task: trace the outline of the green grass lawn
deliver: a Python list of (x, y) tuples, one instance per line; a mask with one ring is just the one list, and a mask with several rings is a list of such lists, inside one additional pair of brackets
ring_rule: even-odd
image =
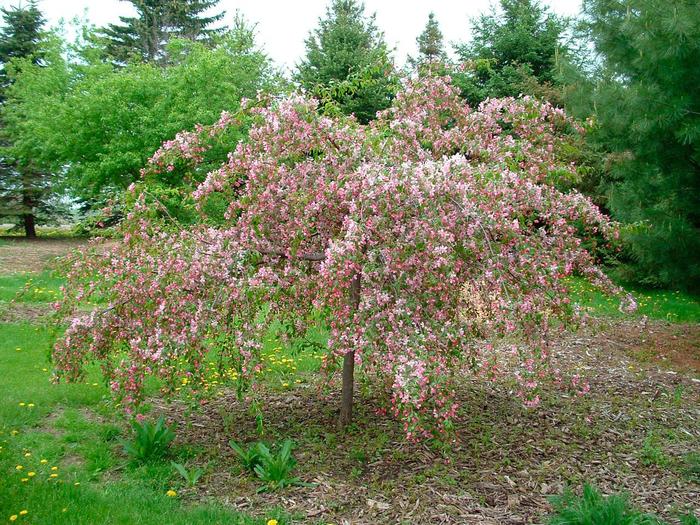
[(638, 304), (638, 310), (633, 314), (626, 314), (619, 311), (619, 301), (614, 297), (606, 296), (582, 279), (572, 279), (570, 287), (573, 301), (578, 303), (589, 311), (591, 315), (611, 317), (637, 317), (646, 316), (651, 319), (666, 320), (672, 322), (695, 323), (700, 322), (700, 297), (679, 291), (659, 290), (629, 289)]
[[(96, 372), (90, 373), (83, 384), (51, 384), (48, 358), (49, 330), (45, 327), (26, 324), (5, 324), (0, 327), (0, 427), (0, 523), (8, 522), (16, 515), (16, 523), (67, 524), (262, 524), (275, 517), (281, 524), (289, 521), (280, 511), (270, 511), (267, 516), (254, 517), (232, 512), (214, 504), (187, 506), (177, 497), (167, 497), (166, 492), (171, 489), (179, 492), (182, 482), (169, 464), (170, 459), (186, 464), (192, 451), (175, 448), (174, 457), (159, 463), (139, 467), (131, 466), (121, 451), (120, 439), (124, 434), (124, 423), (107, 401), (109, 393)], [(24, 286), (27, 276), (1, 278), (0, 292), (5, 299)], [(45, 290), (56, 290), (58, 281), (36, 279), (35, 283), (40, 292), (31, 291), (33, 300), (54, 298)]]

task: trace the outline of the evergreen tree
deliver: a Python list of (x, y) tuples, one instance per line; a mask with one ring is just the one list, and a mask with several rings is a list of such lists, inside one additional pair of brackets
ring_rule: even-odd
[(473, 105), (489, 97), (517, 96), (524, 93), (549, 98), (557, 95), (547, 87), (557, 84), (556, 66), (559, 56), (567, 51), (562, 42), (562, 36), (568, 22), (554, 14), (536, 0), (500, 0), (500, 11), (493, 6), (490, 12), (473, 20), (473, 36), (471, 42), (458, 45), (455, 49), (460, 59), (472, 66), (459, 81), (464, 95)]
[(174, 36), (191, 40), (208, 41), (213, 37), (222, 33), (223, 29), (209, 27), (221, 20), (225, 16), (225, 11), (211, 16), (205, 16), (206, 12), (216, 7), (220, 0), (171, 0), (170, 12), (170, 21), (174, 30)]
[(13, 7), (0, 9), (4, 23), (4, 27), (0, 29), (0, 97), (4, 96), (4, 92), (10, 82), (7, 73), (7, 65), (12, 59), (33, 56), (38, 60), (38, 45), (41, 35), (41, 30), (45, 22), (44, 17), (38, 9), (35, 1), (31, 1), (24, 7)]
[(150, 62), (162, 61), (164, 57), (164, 49), (168, 40), (173, 37), (186, 38), (192, 40), (209, 40), (213, 36), (221, 33), (224, 29), (208, 27), (224, 18), (224, 12), (206, 17), (204, 13), (218, 4), (220, 0), (121, 0), (131, 3), (137, 11), (136, 17), (120, 17), (121, 24), (111, 24), (102, 30), (102, 35), (106, 41), (107, 54), (116, 61), (123, 64), (134, 58)]
[(0, 31), (0, 97), (3, 102), (2, 130), (0, 134), (0, 219), (20, 219), (27, 237), (36, 237), (36, 216), (40, 208), (46, 208), (47, 195), (50, 191), (49, 176), (32, 162), (23, 162), (13, 155), (12, 135), (4, 118), (4, 110), (8, 103), (6, 96), (18, 68), (15, 62), (27, 59), (35, 65), (40, 61), (40, 42), (45, 21), (35, 2), (31, 1), (26, 5), (1, 9), (4, 26)]
[(327, 10), (326, 17), (319, 20), (319, 27), (311, 33), (306, 42), (306, 56), (298, 66), (295, 78), (301, 86), (310, 91), (316, 91), (319, 87), (326, 88), (345, 82), (351, 82), (353, 87), (349, 90), (339, 89), (334, 98), (345, 114), (354, 114), (360, 122), (365, 123), (375, 118), (377, 112), (389, 106), (393, 97), (396, 83), (388, 50), (382, 34), (376, 26), (375, 15), (366, 16), (364, 4), (360, 3), (355, 0), (333, 0)]
[(579, 102), (588, 100), (587, 110), (579, 113), (581, 117), (592, 116), (596, 125), (588, 137), (593, 146), (608, 153), (609, 175), (607, 182), (609, 208), (617, 219), (628, 223), (626, 234), (633, 264), (628, 266), (626, 277), (651, 284), (681, 286), (696, 289), (700, 287), (700, 88), (700, 3), (696, 0), (671, 0), (664, 2), (653, 0), (585, 0), (583, 27), (586, 42), (592, 41), (600, 68), (588, 84), (589, 89), (579, 89), (571, 99)]
[(418, 54), (417, 58), (409, 57), (408, 62), (415, 68), (419, 68), (421, 65), (446, 60), (446, 54), (444, 48), (443, 35), (439, 27), (435, 14), (431, 12), (423, 32), (417, 37), (416, 41), (418, 48)]

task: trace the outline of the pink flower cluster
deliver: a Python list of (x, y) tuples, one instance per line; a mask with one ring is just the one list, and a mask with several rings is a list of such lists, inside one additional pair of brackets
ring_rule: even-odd
[[(585, 196), (559, 190), (549, 181), (574, 167), (558, 161), (561, 148), (578, 129), (561, 110), (529, 98), (489, 100), (474, 110), (463, 104), (447, 78), (425, 78), (408, 83), (390, 108), (367, 127), (350, 118), (328, 118), (320, 113), (316, 102), (297, 95), (277, 102), (246, 107), (254, 122), (247, 141), (232, 145), (228, 161), (210, 174), (194, 193), (204, 219), (200, 225), (184, 229), (150, 215), (142, 198), (123, 225), (125, 241), (105, 255), (90, 249), (76, 259), (60, 312), (75, 316), (80, 302), (97, 299), (109, 306), (77, 317), (53, 350), (58, 373), (77, 380), (87, 361), (99, 360), (119, 400), (131, 409), (142, 401), (144, 380), (154, 374), (172, 391), (184, 382), (196, 389), (201, 383), (204, 364), (211, 353), (240, 372), (239, 381), (251, 381), (260, 367), (260, 340), (273, 320), (287, 320), (300, 332), (321, 316), (330, 330), (328, 353), (340, 357), (353, 350), (362, 374), (386, 394), (389, 411), (402, 421), (408, 438), (419, 438), (444, 430), (458, 409), (453, 396), (454, 379), (468, 371), (487, 377), (509, 375), (518, 383), (517, 393), (530, 406), (538, 401), (542, 383), (550, 376), (551, 334), (577, 318), (564, 279), (577, 272), (611, 293), (621, 293), (597, 267), (582, 243), (582, 235), (614, 237), (614, 227)], [(162, 165), (165, 154), (197, 161), (199, 138), (212, 130), (203, 128), (165, 144), (147, 169)], [(230, 199), (225, 226), (207, 227), (205, 202), (218, 192)], [(361, 284), (358, 308), (351, 301), (351, 284), (358, 276)], [(236, 125), (236, 119), (223, 118), (219, 128)], [(577, 377), (574, 386), (581, 391), (588, 387)]]

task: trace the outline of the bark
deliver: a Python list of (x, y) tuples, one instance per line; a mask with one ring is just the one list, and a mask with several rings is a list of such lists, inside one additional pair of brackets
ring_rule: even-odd
[(31, 178), (30, 180), (26, 174), (23, 177), (22, 205), (27, 212), (22, 215), (25, 234), (27, 238), (36, 238), (35, 217), (33, 212), (34, 204), (34, 200), (31, 191)]
[[(338, 425), (341, 430), (345, 428), (352, 420), (354, 384), (355, 350), (345, 353), (343, 364), (342, 383), (342, 397), (340, 413)], [(356, 273), (352, 280), (350, 293), (351, 309), (351, 315), (355, 314), (359, 308), (361, 287), (361, 273)]]
[(23, 215), (23, 220), (26, 238), (36, 238), (35, 219), (34, 215), (32, 213), (28, 213)]

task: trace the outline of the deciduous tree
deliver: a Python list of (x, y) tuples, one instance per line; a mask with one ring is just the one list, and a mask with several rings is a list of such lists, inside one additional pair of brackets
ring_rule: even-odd
[[(139, 410), (145, 379), (156, 375), (171, 394), (185, 383), (203, 393), (210, 351), (231, 370), (240, 387), (248, 385), (263, 369), (261, 342), (274, 321), (283, 321), (300, 334), (319, 320), (329, 333), (325, 371), (332, 375), (338, 361), (343, 361), (341, 425), (351, 420), (355, 366), (384, 397), (387, 410), (399, 419), (411, 440), (446, 431), (458, 407), (452, 393), (455, 379), (470, 371), (480, 377), (509, 374), (525, 404), (537, 404), (541, 385), (549, 376), (573, 392), (582, 393), (588, 388), (581, 378), (563, 378), (550, 368), (552, 334), (577, 316), (566, 290), (566, 278), (576, 271), (610, 292), (618, 291), (596, 267), (578, 237), (588, 234), (614, 237), (614, 227), (583, 195), (558, 191), (549, 181), (571, 167), (557, 158), (575, 127), (562, 111), (531, 99), (493, 99), (476, 111), (463, 104), (448, 78), (425, 77), (409, 84), (371, 125), (365, 127), (352, 118), (323, 116), (316, 101), (296, 95), (279, 101), (260, 99), (235, 114), (224, 114), (217, 125), (182, 134), (155, 153), (144, 172), (145, 179), (200, 162), (210, 139), (249, 116), (255, 119), (247, 141), (231, 144), (231, 156), (192, 193), (203, 214), (201, 223), (182, 229), (146, 190), (146, 182), (131, 187), (135, 208), (123, 225), (123, 241), (102, 258), (88, 250), (76, 260), (59, 311), (72, 321), (53, 353), (59, 376), (78, 380), (87, 362), (100, 361), (116, 396), (128, 411)], [(228, 202), (224, 221), (215, 227), (207, 220), (207, 203), (214, 197)], [(90, 312), (77, 308), (96, 295), (106, 304)]]

